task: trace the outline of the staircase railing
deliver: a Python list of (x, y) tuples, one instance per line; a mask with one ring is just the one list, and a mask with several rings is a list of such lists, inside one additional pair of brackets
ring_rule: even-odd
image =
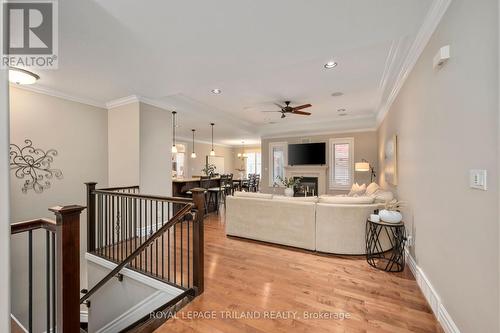
[(75, 206), (55, 207), (48, 209), (55, 214), (57, 220), (40, 219), (18, 222), (11, 224), (11, 234), (17, 234), (26, 233), (28, 242), (28, 332), (33, 332), (33, 320), (34, 306), (33, 301), (34, 287), (33, 237), (39, 228), (45, 230), (46, 284), (45, 288), (46, 298), (46, 332), (79, 332), (80, 324), (80, 305), (78, 301), (80, 294), (80, 251), (79, 247), (80, 215), (85, 207), (74, 205)]
[(203, 223), (204, 201), (203, 189), (193, 191), (193, 199), (157, 196), (140, 194), (138, 186), (121, 188), (96, 189), (96, 183), (87, 183), (87, 202), (88, 206), (87, 223), (87, 251), (116, 263), (116, 267), (80, 298), (80, 303), (84, 303), (104, 285), (124, 268), (131, 269), (186, 291), (193, 287), (197, 295), (203, 292)]

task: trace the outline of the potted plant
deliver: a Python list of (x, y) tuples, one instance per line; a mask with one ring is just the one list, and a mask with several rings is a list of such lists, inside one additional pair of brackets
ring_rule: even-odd
[(202, 170), (202, 172), (204, 172), (206, 176), (213, 177), (214, 173), (215, 175), (216, 166), (213, 164), (207, 164)]
[(294, 193), (294, 188), (299, 185), (301, 180), (302, 180), (302, 177), (290, 177), (290, 178), (278, 176), (277, 179), (281, 184), (281, 185), (285, 187), (285, 196), (292, 197), (293, 197)]
[(380, 209), (379, 215), (381, 220), (388, 223), (395, 223), (393, 224), (400, 223), (402, 220), (402, 215), (400, 212), (400, 208), (404, 206), (406, 204), (403, 202), (401, 202), (395, 199), (392, 200), (385, 203), (385, 209), (381, 210)]

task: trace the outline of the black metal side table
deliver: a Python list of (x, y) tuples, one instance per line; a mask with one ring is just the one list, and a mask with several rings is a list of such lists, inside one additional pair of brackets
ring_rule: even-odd
[[(405, 264), (405, 256), (404, 249), (406, 238), (406, 230), (403, 222), (398, 223), (374, 222), (368, 219), (366, 223), (366, 257), (369, 264), (375, 268), (389, 272), (400, 272), (404, 270)], [(387, 249), (387, 245), (391, 245), (389, 249)]]

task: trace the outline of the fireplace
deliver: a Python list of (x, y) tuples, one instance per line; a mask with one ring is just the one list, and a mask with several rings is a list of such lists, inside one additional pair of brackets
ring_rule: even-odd
[(313, 196), (317, 196), (318, 194), (318, 177), (294, 177), (294, 179), (297, 178), (301, 178), (299, 185), (295, 188), (294, 195), (296, 197)]

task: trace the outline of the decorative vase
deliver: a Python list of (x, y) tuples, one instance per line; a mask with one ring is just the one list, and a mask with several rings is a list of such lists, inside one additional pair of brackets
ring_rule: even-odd
[(381, 210), (379, 212), (380, 219), (385, 222), (390, 223), (395, 223), (393, 224), (400, 223), (402, 220), (402, 215), (401, 213), (397, 211)]
[(289, 197), (293, 197), (294, 195), (294, 191), (293, 187), (287, 187), (285, 190), (285, 196)]

